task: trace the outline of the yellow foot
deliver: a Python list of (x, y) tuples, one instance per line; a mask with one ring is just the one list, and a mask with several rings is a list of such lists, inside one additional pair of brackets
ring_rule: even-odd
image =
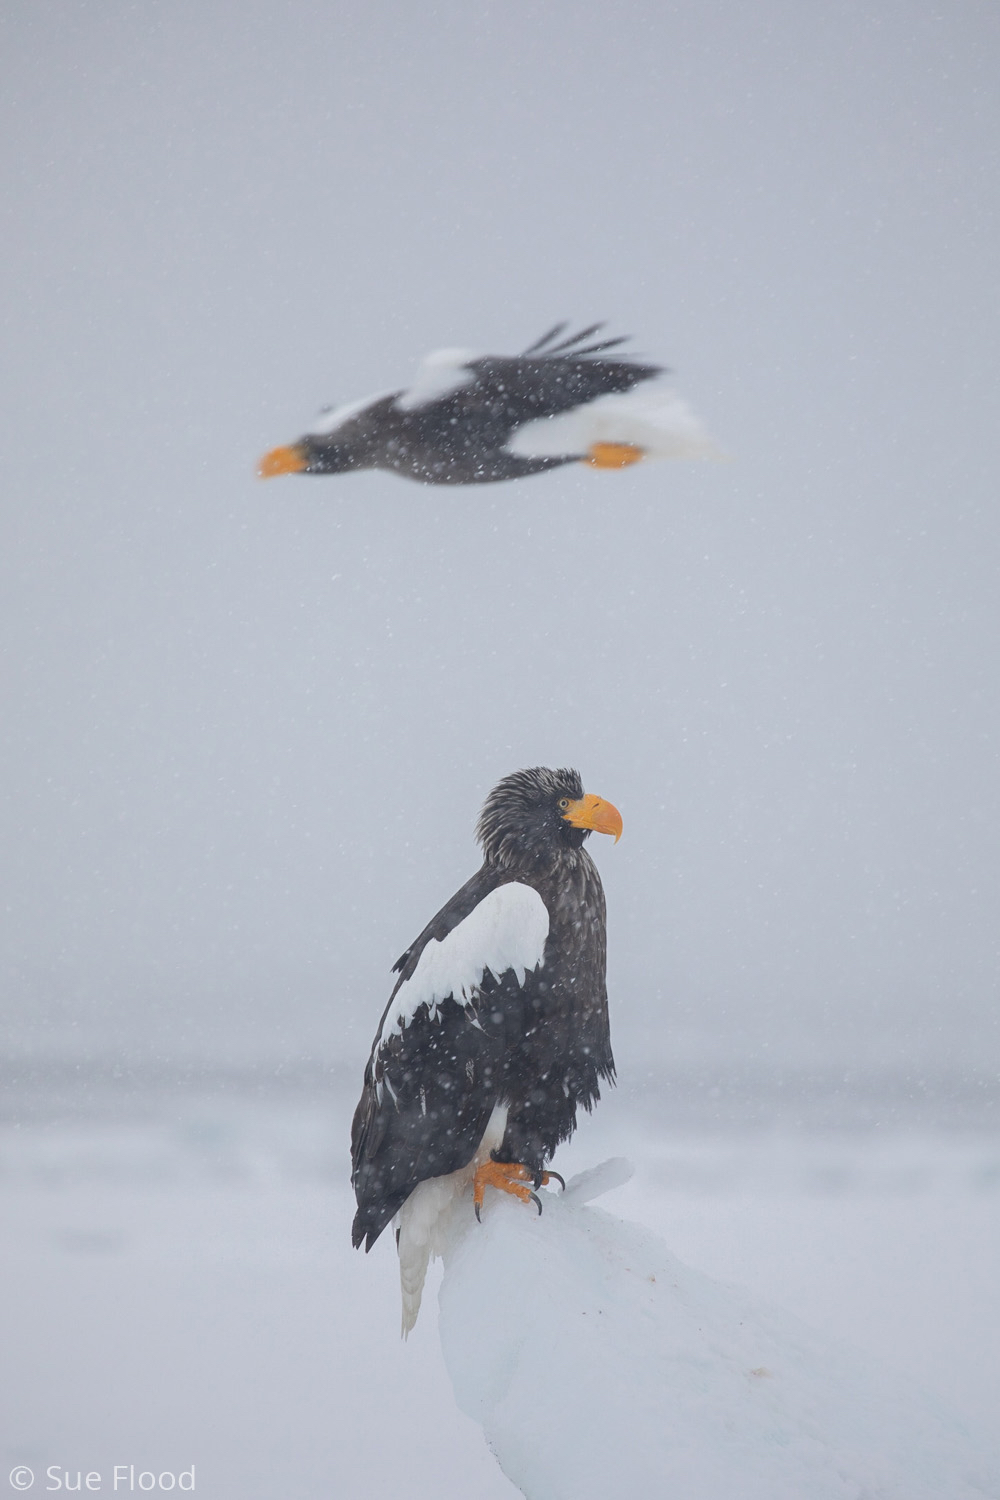
[(629, 444), (604, 442), (593, 443), (583, 461), (594, 467), (609, 469), (624, 468), (642, 459), (645, 455), (645, 449)]
[[(481, 1220), (481, 1211), (486, 1187), (490, 1186), (510, 1194), (524, 1202), (534, 1201), (540, 1215), (543, 1209), (540, 1199), (526, 1184), (535, 1182), (536, 1173), (522, 1164), (490, 1161), (477, 1168), (474, 1179), (474, 1203), (477, 1220)], [(559, 1174), (543, 1171), (539, 1177), (540, 1184), (545, 1185), (556, 1179), (565, 1189), (565, 1182)]]

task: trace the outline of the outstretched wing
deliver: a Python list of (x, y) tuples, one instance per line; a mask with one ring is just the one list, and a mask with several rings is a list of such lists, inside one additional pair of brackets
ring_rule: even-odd
[(435, 429), (453, 445), (459, 435), (450, 429), (454, 426), (474, 435), (476, 448), (483, 451), (502, 446), (519, 425), (532, 420), (554, 416), (589, 403), (602, 396), (620, 394), (662, 373), (661, 367), (624, 359), (595, 357), (625, 341), (621, 338), (585, 343), (603, 325), (597, 324), (554, 346), (552, 342), (566, 327), (559, 324), (521, 356), (479, 355), (460, 349), (440, 350), (424, 358), (412, 387), (397, 397), (394, 405), (400, 412), (432, 414)]
[(606, 395), (621, 393), (663, 373), (662, 367), (624, 358), (610, 359), (598, 356), (626, 341), (623, 337), (589, 343), (585, 342), (604, 325), (595, 324), (573, 337), (553, 344), (567, 325), (558, 325), (521, 356), (485, 356), (470, 361), (466, 367), (476, 375), (476, 384), (462, 391), (467, 406), (473, 401), (489, 409), (493, 417), (510, 431), (532, 419), (554, 416)]
[(371, 1246), (419, 1182), (457, 1170), (470, 1162), (480, 1143), (499, 1095), (510, 1012), (519, 1012), (525, 986), (543, 960), (550, 919), (544, 901), (534, 888), (516, 881), (499, 882), (497, 872), (483, 869), (442, 909), (398, 963), (401, 973), (375, 1039), (352, 1131), (353, 1181), (359, 1204), (353, 1231), (354, 1244)]
[(552, 342), (567, 330), (567, 322), (559, 322), (544, 335), (522, 352), (526, 355), (532, 354), (550, 356), (572, 350), (574, 358), (577, 358), (618, 346), (628, 341), (628, 335), (602, 340), (590, 345), (585, 342), (606, 325), (602, 322), (593, 324), (557, 344)]

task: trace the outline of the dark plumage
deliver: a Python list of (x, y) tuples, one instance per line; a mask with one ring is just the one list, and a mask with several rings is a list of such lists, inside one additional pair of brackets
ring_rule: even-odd
[(607, 468), (622, 468), (649, 454), (696, 452), (704, 442), (695, 421), (671, 391), (630, 404), (625, 395), (663, 373), (660, 366), (602, 357), (624, 338), (587, 342), (602, 325), (596, 324), (575, 336), (554, 343), (567, 325), (559, 324), (520, 356), (478, 356), (462, 350), (445, 350), (427, 357), (412, 388), (378, 396), (333, 410), (314, 432), (266, 454), (258, 469), (262, 478), (284, 473), (337, 474), (360, 469), (383, 468), (426, 484), (472, 484), (519, 478), (579, 460)]
[[(455, 1174), (454, 1192), (462, 1191), (476, 1174), (477, 1208), (485, 1184), (530, 1197), (529, 1182), (538, 1185), (557, 1146), (574, 1132), (579, 1105), (589, 1110), (600, 1096), (600, 1081), (614, 1079), (605, 982), (606, 950), (604, 895), (597, 869), (583, 845), (591, 830), (621, 835), (618, 810), (595, 796), (585, 796), (577, 771), (538, 768), (516, 772), (500, 782), (485, 802), (477, 830), (485, 858), (482, 867), (444, 906), (395, 964), (399, 976), (374, 1043), (352, 1132), (353, 1181), (358, 1203), (352, 1239), (369, 1248), (401, 1209), (399, 1246), (404, 1293), (404, 1329), (414, 1320), (427, 1259), (427, 1212), (420, 1205), (420, 1185)], [(490, 1179), (491, 1162), (525, 1167), (519, 1186)], [(407, 1240), (407, 1215), (423, 1215), (415, 1249)], [(408, 1274), (416, 1299), (407, 1323)]]

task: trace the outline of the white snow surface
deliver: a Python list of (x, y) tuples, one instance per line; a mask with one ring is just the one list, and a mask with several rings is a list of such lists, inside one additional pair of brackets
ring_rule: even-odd
[[(110, 1466), (124, 1460), (151, 1471), (197, 1468), (197, 1493), (219, 1500), (366, 1494), (374, 1500), (518, 1500), (483, 1438), (483, 1426), (457, 1409), (430, 1301), (406, 1344), (399, 1337), (399, 1265), (388, 1232), (367, 1256), (350, 1249), (352, 1212), (345, 1148), (361, 1054), (342, 1091), (227, 1086), (204, 1092), (144, 1085), (141, 1095), (87, 1087), (79, 1108), (54, 1101), (0, 1123), (0, 1380), (0, 1479), (19, 1463), (33, 1467), (36, 1493), (44, 1493), (46, 1465), (103, 1472), (108, 1493)], [(846, 1335), (871, 1359), (909, 1373), (985, 1430), (995, 1431), (1000, 1401), (1000, 1134), (888, 1126), (810, 1131), (789, 1116), (785, 1127), (693, 1131), (638, 1113), (626, 1089), (617, 1089), (561, 1150), (555, 1164), (567, 1177), (607, 1155), (634, 1156), (636, 1176), (605, 1202), (660, 1235), (688, 1261), (722, 1281), (738, 1281), (835, 1338)], [(566, 1399), (584, 1401), (589, 1367), (575, 1374)], [(491, 1235), (499, 1194), (489, 1193), (482, 1233)], [(547, 1229), (560, 1203), (545, 1193)], [(663, 1484), (655, 1500), (684, 1500)]]
[(700, 420), (666, 380), (647, 381), (630, 391), (605, 395), (556, 416), (539, 418), (523, 424), (513, 433), (506, 447), (521, 457), (549, 457), (587, 453), (592, 444), (602, 442), (634, 445), (645, 450), (647, 456), (659, 458), (701, 458), (717, 454)]
[(542, 964), (550, 917), (539, 892), (520, 882), (507, 882), (488, 893), (467, 916), (441, 940), (431, 939), (426, 945), (412, 975), (399, 988), (379, 1034), (378, 1047), (391, 1035), (400, 1033), (423, 1003), (428, 1005), (432, 1019), (440, 1003), (450, 996), (464, 1006), (474, 997), (487, 969), (497, 977), (512, 969), (521, 985), (527, 972)]
[(681, 1263), (652, 1232), (583, 1203), (624, 1180), (620, 1162), (611, 1162), (600, 1172), (572, 1180), (563, 1199), (547, 1193), (542, 1217), (499, 1195), (491, 1195), (481, 1226), (457, 1203), (444, 1253), (445, 1271), (440, 1293), (442, 1348), (459, 1407), (479, 1423), (505, 1474), (531, 1500), (604, 1500), (615, 1494), (695, 1500), (976, 1500), (1000, 1495), (1000, 1462), (936, 1400), (843, 1343), (752, 1297)]
[(459, 348), (446, 348), (429, 353), (420, 363), (413, 385), (398, 398), (396, 405), (399, 410), (413, 410), (433, 402), (475, 381), (476, 373), (467, 368), (470, 362), (480, 357), (475, 351)]

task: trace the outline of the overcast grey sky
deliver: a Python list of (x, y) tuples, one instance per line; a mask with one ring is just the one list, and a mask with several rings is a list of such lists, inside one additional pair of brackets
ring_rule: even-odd
[[(648, 1056), (999, 1067), (998, 918), (997, 239), (1000, 17), (993, 3), (551, 3), (54, 3), (14, 0), (1, 19), (4, 261), (3, 489), (5, 954), (1, 979), (20, 1051), (364, 1060), (398, 952), (477, 864), (471, 829), (484, 793), (519, 765), (571, 763), (624, 813), (625, 838), (594, 849), (608, 888), (613, 1012), (620, 1063)], [(256, 456), (306, 430), (319, 406), (406, 383), (419, 356), (443, 344), (514, 353), (557, 319), (604, 319), (668, 365), (730, 459), (598, 474), (573, 467), (518, 484), (439, 492), (381, 474), (256, 482)]]

